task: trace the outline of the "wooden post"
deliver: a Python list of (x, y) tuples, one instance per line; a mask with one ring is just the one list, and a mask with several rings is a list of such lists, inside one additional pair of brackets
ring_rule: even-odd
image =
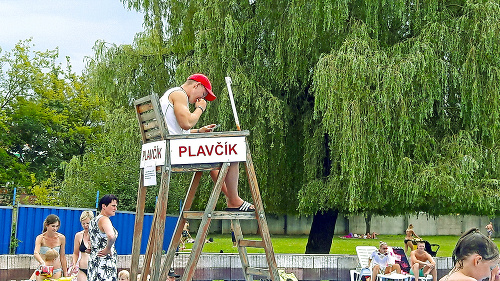
[(142, 236), (142, 232), (144, 217), (145, 200), (146, 194), (146, 188), (144, 185), (143, 177), (144, 175), (144, 169), (141, 169), (140, 172), (139, 184), (137, 198), (137, 203), (135, 219), (134, 232), (132, 248), (131, 265), (131, 280), (137, 280), (138, 269), (140, 253), (141, 242)]
[(192, 180), (184, 201), (184, 204), (180, 213), (179, 220), (177, 224), (167, 252), (167, 256), (162, 266), (162, 270), (161, 275), (159, 280), (166, 280), (168, 272), (172, 265), (175, 253), (182, 235), (183, 228), (186, 222), (186, 218), (182, 215), (185, 211), (190, 210), (192, 204), (194, 200), (196, 191), (200, 181), (203, 172), (199, 171), (193, 174)]

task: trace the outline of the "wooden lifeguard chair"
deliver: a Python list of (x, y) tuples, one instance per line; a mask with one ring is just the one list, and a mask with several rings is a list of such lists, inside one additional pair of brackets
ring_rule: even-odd
[[(143, 145), (164, 142), (166, 160), (161, 167), (161, 180), (158, 198), (141, 274), (141, 281), (146, 281), (149, 274), (152, 281), (165, 280), (172, 265), (176, 250), (180, 243), (182, 231), (187, 219), (201, 219), (201, 221), (191, 253), (181, 279), (183, 281), (192, 280), (207, 234), (212, 219), (220, 219), (231, 220), (244, 275), (246, 281), (253, 281), (253, 275), (263, 276), (274, 281), (280, 281), (278, 271), (262, 201), (250, 152), (246, 139), (249, 131), (213, 132), (209, 133), (178, 135), (169, 135), (165, 125), (158, 98), (155, 94), (134, 101), (142, 139)], [(214, 210), (221, 191), (223, 179), (227, 173), (230, 162), (244, 162), (255, 209), (255, 212), (238, 212), (218, 211)], [(161, 266), (161, 258), (167, 206), (169, 185), (171, 176), (175, 172), (194, 172), (177, 224), (164, 261)], [(137, 202), (136, 217), (131, 262), (131, 280), (135, 280), (139, 267), (139, 260), (146, 191), (144, 181), (145, 169), (141, 166)], [(191, 206), (203, 172), (220, 168), (219, 176), (204, 211), (192, 211)], [(264, 248), (268, 267), (264, 268), (250, 267), (246, 247)], [(239, 220), (257, 220), (258, 230), (262, 240), (244, 240)], [(222, 151), (220, 147), (212, 147), (211, 155), (207, 155), (209, 147), (199, 149), (201, 143), (205, 146), (221, 144), (228, 144), (230, 149)]]

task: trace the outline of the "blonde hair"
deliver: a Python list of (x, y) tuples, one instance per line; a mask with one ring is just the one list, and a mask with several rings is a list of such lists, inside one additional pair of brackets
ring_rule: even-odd
[(409, 224), (408, 229), (413, 229), (413, 225), (411, 224)]
[(52, 261), (58, 258), (59, 255), (57, 251), (53, 249), (48, 249), (46, 253), (45, 254), (45, 261)]
[(130, 276), (128, 271), (127, 270), (123, 270), (118, 273), (118, 278), (123, 278), (121, 277), (125, 278), (130, 279)]
[(387, 243), (383, 241), (380, 241), (379, 244), (379, 248), (380, 248), (385, 245), (386, 247), (387, 245)]
[(80, 218), (80, 222), (81, 222), (87, 219), (92, 219), (94, 216), (93, 212), (89, 210), (85, 211), (84, 210), (81, 214)]

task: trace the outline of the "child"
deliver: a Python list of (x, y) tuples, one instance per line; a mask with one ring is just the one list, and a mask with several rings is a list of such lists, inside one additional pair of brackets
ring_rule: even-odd
[(44, 256), (45, 265), (41, 265), (40, 268), (35, 271), (36, 279), (38, 281), (44, 280), (47, 279), (52, 279), (60, 277), (61, 275), (60, 271), (59, 271), (54, 274), (54, 267), (53, 269), (54, 262), (58, 257), (59, 255), (57, 251), (53, 249), (48, 249)]
[(127, 270), (123, 270), (118, 273), (118, 280), (121, 281), (129, 281), (130, 277), (130, 275), (128, 271)]

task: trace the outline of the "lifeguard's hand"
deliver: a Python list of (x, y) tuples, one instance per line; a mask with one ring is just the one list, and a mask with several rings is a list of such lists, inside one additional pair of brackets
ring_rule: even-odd
[(200, 133), (210, 132), (214, 131), (213, 130), (216, 126), (216, 124), (209, 124), (204, 126), (199, 129)]
[(202, 99), (198, 99), (195, 103), (195, 108), (199, 107), (200, 105), (205, 111), (207, 107), (207, 103), (206, 100)]

